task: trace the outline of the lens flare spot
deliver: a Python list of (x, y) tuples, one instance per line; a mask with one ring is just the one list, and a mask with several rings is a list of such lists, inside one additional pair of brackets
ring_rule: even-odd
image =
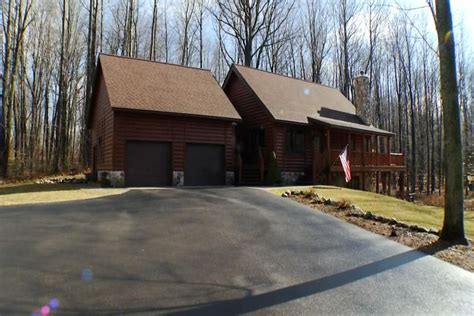
[(451, 38), (452, 34), (451, 30), (450, 32), (449, 30), (445, 35), (444, 42), (445, 40), (445, 44), (448, 44)]
[(304, 91), (304, 95), (306, 95), (306, 96), (310, 94), (310, 89), (309, 88), (305, 88)]
[(49, 307), (53, 310), (57, 309), (59, 306), (59, 300), (56, 298), (52, 298), (54, 299), (51, 299), (49, 303)]
[(51, 311), (49, 306), (46, 305), (42, 307), (41, 310), (41, 316), (48, 316), (50, 312)]
[(86, 268), (82, 270), (81, 275), (81, 280), (88, 282), (92, 280), (93, 278), (93, 273), (91, 269), (87, 268)]

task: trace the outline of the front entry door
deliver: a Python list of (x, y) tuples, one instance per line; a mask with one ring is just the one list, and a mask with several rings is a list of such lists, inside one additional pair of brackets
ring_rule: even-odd
[(245, 149), (246, 160), (251, 161), (256, 160), (258, 152), (258, 148), (264, 146), (265, 129), (261, 128), (255, 128), (248, 131), (247, 139)]

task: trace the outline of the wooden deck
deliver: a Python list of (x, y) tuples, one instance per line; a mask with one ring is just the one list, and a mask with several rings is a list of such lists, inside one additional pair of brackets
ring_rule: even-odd
[[(351, 171), (354, 172), (395, 171), (403, 171), (406, 169), (404, 155), (400, 153), (390, 153), (362, 152), (357, 152), (353, 151), (348, 153), (348, 159), (350, 163)], [(340, 150), (331, 150), (331, 159), (330, 161), (335, 163), (331, 167), (331, 172), (342, 172), (343, 170), (338, 157), (340, 153)]]

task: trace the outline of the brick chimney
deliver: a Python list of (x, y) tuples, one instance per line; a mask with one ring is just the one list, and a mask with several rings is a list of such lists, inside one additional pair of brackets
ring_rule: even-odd
[(356, 114), (361, 118), (369, 125), (373, 124), (373, 115), (370, 111), (370, 94), (369, 77), (361, 70), (360, 74), (353, 79), (354, 93), (354, 104), (356, 108)]

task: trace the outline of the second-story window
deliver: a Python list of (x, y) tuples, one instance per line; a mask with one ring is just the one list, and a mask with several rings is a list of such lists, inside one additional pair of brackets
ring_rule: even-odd
[(288, 128), (286, 131), (285, 140), (286, 148), (286, 152), (289, 153), (303, 153), (304, 151), (304, 131), (303, 129), (293, 128)]

